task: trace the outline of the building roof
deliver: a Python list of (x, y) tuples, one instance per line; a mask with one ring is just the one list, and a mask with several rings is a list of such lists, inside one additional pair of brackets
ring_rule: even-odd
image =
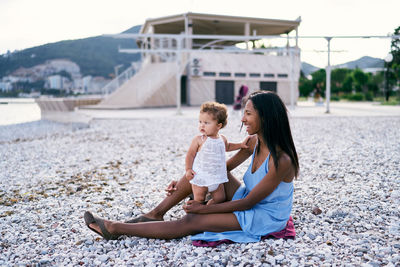
[(245, 35), (245, 27), (246, 23), (249, 23), (249, 35), (278, 35), (288, 33), (297, 28), (301, 21), (300, 17), (295, 20), (287, 20), (269, 19), (248, 17), (230, 16), (209, 14), (195, 13), (187, 13), (163, 17), (157, 18), (151, 18), (146, 20), (141, 29), (140, 33), (149, 33), (150, 26), (153, 26), (154, 32), (152, 33), (161, 34), (178, 34), (185, 31), (185, 20), (186, 18), (192, 21), (193, 34), (198, 35), (204, 34), (209, 35), (237, 35), (241, 36)]

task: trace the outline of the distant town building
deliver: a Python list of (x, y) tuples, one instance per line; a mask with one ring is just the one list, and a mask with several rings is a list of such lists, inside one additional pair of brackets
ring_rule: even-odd
[(89, 94), (100, 94), (102, 87), (110, 81), (102, 77), (97, 77), (87, 76), (83, 78), (80, 72), (80, 68), (76, 63), (66, 59), (52, 59), (54, 60), (49, 60), (44, 63), (28, 68), (21, 67), (14, 71), (10, 76), (6, 76), (1, 79), (0, 78), (1, 84), (0, 90), (4, 91), (9, 90), (13, 90), (13, 84), (20, 82), (29, 83), (40, 81), (44, 81), (44, 88), (50, 89), (65, 90), (72, 93)]
[(385, 68), (383, 67), (377, 67), (373, 68), (366, 68), (362, 69), (363, 72), (375, 74), (379, 72), (381, 72), (385, 71)]
[(30, 83), (38, 80), (45, 80), (49, 76), (58, 74), (64, 71), (70, 75), (72, 80), (81, 77), (80, 71), (80, 67), (76, 63), (66, 59), (55, 59), (53, 60), (49, 60), (42, 64), (37, 65), (30, 68), (25, 68), (21, 67), (12, 73), (12, 76), (17, 77), (21, 80), (24, 79), (29, 79)]
[(60, 90), (64, 89), (63, 86), (63, 77), (59, 75), (51, 75), (53, 76), (48, 76), (46, 82), (45, 87), (51, 89), (56, 89)]
[(8, 92), (12, 90), (12, 86), (11, 82), (0, 82), (0, 90), (3, 92)]

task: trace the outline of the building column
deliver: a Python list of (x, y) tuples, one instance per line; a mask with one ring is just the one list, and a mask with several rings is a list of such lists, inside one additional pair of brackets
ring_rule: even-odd
[(192, 62), (191, 51), (193, 47), (193, 41), (191, 37), (187, 37), (193, 35), (193, 23), (192, 19), (187, 17), (187, 15), (185, 15), (185, 23), (186, 45), (186, 49), (188, 50), (185, 56), (187, 63), (185, 68), (186, 74), (186, 104), (190, 106), (190, 93), (191, 73), (191, 68)]
[[(250, 34), (250, 23), (248, 22), (245, 23), (244, 32), (244, 34), (247, 38)], [(246, 44), (246, 49), (249, 50), (249, 40), (247, 39), (245, 40)]]
[(187, 17), (187, 14), (185, 17), (185, 26), (186, 44), (186, 49), (192, 49), (192, 39), (187, 37), (193, 34), (193, 30), (192, 19)]
[[(147, 40), (146, 38), (147, 43), (147, 47), (145, 48), (152, 50), (154, 50), (155, 42), (154, 37), (152, 36), (151, 35), (150, 40)], [(150, 24), (149, 29), (147, 33), (151, 34), (153, 35), (154, 33), (154, 27), (155, 26), (151, 25)], [(151, 62), (155, 61), (155, 62), (157, 61), (157, 57), (151, 53), (150, 54), (150, 58), (152, 59)]]
[(290, 46), (290, 42), (289, 33), (285, 33), (287, 34), (287, 42), (286, 47), (289, 48)]

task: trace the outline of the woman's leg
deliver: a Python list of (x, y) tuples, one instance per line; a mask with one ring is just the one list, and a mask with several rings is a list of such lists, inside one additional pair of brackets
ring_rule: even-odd
[(242, 184), (229, 172), (227, 173), (229, 182), (222, 184), (224, 185), (226, 200), (228, 201), (232, 200), (234, 194), (240, 186)]
[[(142, 237), (148, 238), (167, 239), (181, 238), (182, 237), (206, 231), (218, 232), (238, 230), (241, 230), (240, 226), (235, 215), (232, 213), (223, 213), (221, 214), (189, 214), (181, 219), (174, 221), (150, 222), (131, 224), (119, 222), (108, 221), (104, 221), (104, 225), (109, 232), (114, 235), (124, 235)], [(90, 227), (97, 230), (100, 230), (96, 224), (90, 224)]]
[(215, 204), (224, 202), (226, 199), (225, 193), (224, 184), (220, 184), (217, 189), (211, 192), (211, 197), (212, 197), (207, 203), (207, 205)]
[[(168, 196), (159, 204), (152, 210), (144, 215), (146, 217), (151, 219), (162, 220), (165, 213), (189, 195), (192, 191), (191, 185), (184, 175), (177, 183), (176, 186), (177, 190)], [(240, 186), (240, 182), (228, 171), (228, 177), (229, 181), (224, 184), (226, 200), (231, 200), (233, 196), (236, 191)]]
[(191, 185), (184, 175), (177, 183), (175, 187), (176, 187), (176, 191), (175, 191), (166, 197), (165, 197), (163, 201), (157, 205), (154, 209), (143, 215), (146, 217), (151, 219), (155, 219), (162, 220), (166, 212), (176, 205), (185, 198), (191, 193), (192, 193), (192, 189)]

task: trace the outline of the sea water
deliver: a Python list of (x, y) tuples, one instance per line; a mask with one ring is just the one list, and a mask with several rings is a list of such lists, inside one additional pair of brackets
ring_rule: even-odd
[(0, 98), (0, 125), (8, 125), (36, 121), (41, 119), (41, 114), (39, 106), (35, 103), (34, 99), (28, 98)]

